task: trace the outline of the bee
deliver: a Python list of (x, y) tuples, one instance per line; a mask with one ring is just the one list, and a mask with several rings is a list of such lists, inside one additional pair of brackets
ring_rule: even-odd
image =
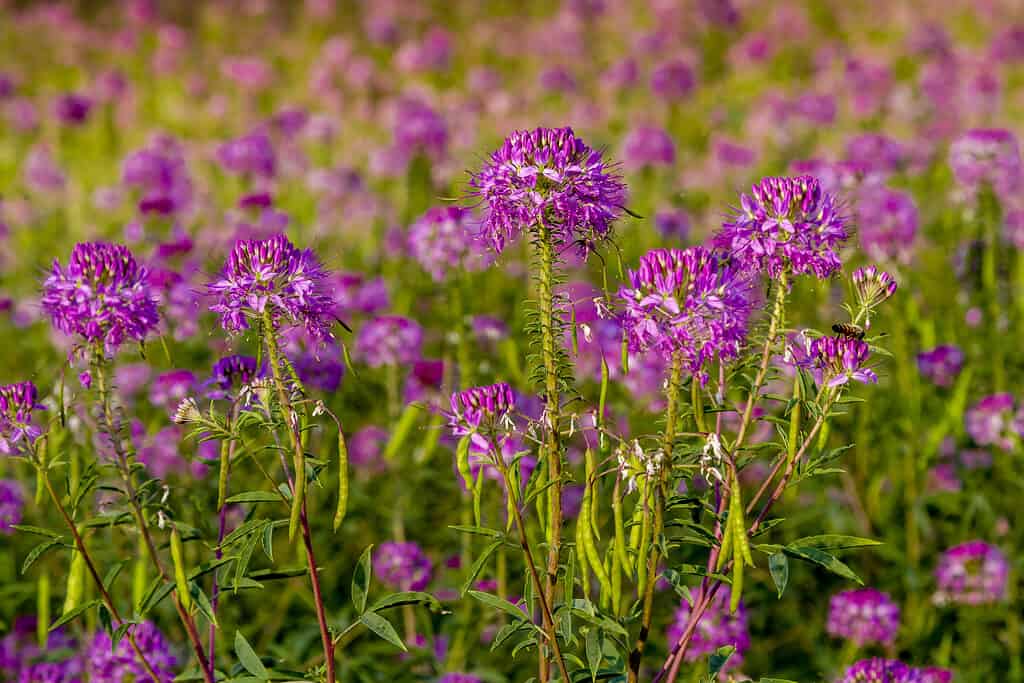
[(853, 339), (859, 340), (863, 340), (866, 333), (865, 329), (857, 325), (850, 323), (837, 323), (832, 325), (832, 331), (842, 336)]

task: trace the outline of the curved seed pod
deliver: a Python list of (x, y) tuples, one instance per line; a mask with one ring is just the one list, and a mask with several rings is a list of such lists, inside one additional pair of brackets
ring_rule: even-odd
[(176, 586), (179, 598), (185, 610), (189, 611), (191, 607), (191, 596), (189, 590), (186, 571), (185, 570), (183, 545), (180, 534), (176, 527), (172, 527), (171, 532), (171, 539), (170, 546)]
[(588, 562), (595, 574), (601, 587), (602, 599), (607, 599), (611, 592), (611, 584), (596, 546), (591, 525), (591, 506), (593, 501), (592, 488), (592, 479), (588, 475), (580, 511), (577, 521), (577, 526)]
[(623, 518), (621, 490), (621, 482), (617, 477), (613, 490), (612, 502), (614, 530), (614, 539), (613, 543), (615, 552), (618, 559), (618, 566), (630, 576), (632, 575), (631, 565), (627, 551), (626, 546), (625, 530)]
[(469, 449), (471, 437), (467, 435), (462, 437), (457, 445), (456, 452), (456, 463), (457, 469), (463, 480), (465, 487), (468, 491), (472, 491), (474, 482), (469, 461)]
[(63, 604), (62, 614), (67, 614), (76, 608), (81, 603), (84, 592), (85, 582), (85, 570), (86, 568), (83, 554), (77, 550), (73, 550), (67, 579), (64, 606)]
[(349, 496), (349, 489), (348, 454), (346, 441), (343, 432), (339, 426), (338, 437), (338, 450), (339, 482), (337, 506), (333, 522), (333, 530), (336, 532), (345, 518), (347, 511)]
[(37, 584), (37, 639), (40, 648), (45, 650), (47, 644), (49, 632), (49, 626), (51, 622), (50, 605), (50, 574), (43, 572), (39, 577)]
[(587, 555), (582, 537), (583, 525), (577, 522), (575, 533), (575, 542), (578, 550), (577, 555), (577, 570), (584, 598), (589, 600), (590, 584)]

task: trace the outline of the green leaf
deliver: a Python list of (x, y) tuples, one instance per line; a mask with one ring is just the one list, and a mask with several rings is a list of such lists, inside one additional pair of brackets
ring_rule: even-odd
[(504, 533), (500, 531), (484, 527), (477, 526), (457, 525), (450, 525), (449, 528), (462, 533), (477, 535), (488, 536), (494, 538), (504, 538)]
[(590, 672), (592, 681), (596, 680), (596, 676), (602, 660), (603, 656), (600, 637), (597, 629), (592, 628), (587, 631), (585, 642), (585, 650), (587, 661), (587, 666)]
[(107, 572), (103, 579), (103, 587), (109, 591), (114, 582), (124, 567), (127, 563), (127, 561), (120, 561), (111, 566), (111, 567)]
[(371, 543), (363, 552), (358, 561), (353, 574), (351, 587), (352, 601), (353, 605), (359, 614), (364, 614), (372, 575), (372, 550), (373, 546)]
[(816, 564), (840, 576), (856, 582), (860, 585), (864, 585), (861, 579), (845, 564), (833, 556), (823, 551), (811, 547), (787, 546), (782, 550), (789, 556)]
[(59, 538), (52, 538), (35, 546), (28, 554), (25, 559), (21, 568), (21, 573), (23, 576), (39, 557), (40, 557), (46, 552), (54, 547), (62, 545), (62, 540)]
[(406, 592), (397, 592), (386, 596), (377, 601), (369, 610), (373, 612), (380, 612), (384, 610), (407, 605), (426, 605), (431, 611), (438, 612), (443, 612), (444, 608), (440, 601), (433, 596), (424, 592), (408, 591)]
[(787, 679), (769, 678), (764, 678), (759, 679), (759, 683), (796, 683), (798, 682)]
[(777, 591), (778, 598), (781, 599), (787, 585), (789, 576), (788, 560), (784, 553), (781, 552), (772, 554), (769, 558), (769, 570)]
[(276, 569), (267, 569), (254, 571), (249, 574), (249, 578), (258, 581), (268, 581), (286, 579), (306, 575), (307, 573), (307, 568), (303, 566), (297, 566), (295, 567)]
[(35, 526), (17, 524), (10, 527), (16, 530), (26, 533), (54, 538), (60, 538), (61, 535), (51, 530)]
[(174, 587), (173, 582), (165, 582), (162, 578), (158, 576), (151, 585), (141, 602), (139, 611), (140, 615), (144, 615), (165, 599), (170, 594)]
[(219, 559), (215, 559), (200, 565), (191, 571), (188, 575), (188, 580), (194, 580), (217, 569), (222, 566), (231, 562), (238, 558), (234, 556), (227, 556)]
[(276, 502), (283, 502), (281, 497), (275, 493), (264, 491), (248, 491), (231, 496), (225, 501), (228, 503), (253, 503)]
[(365, 612), (360, 616), (359, 621), (378, 636), (405, 652), (408, 651), (406, 647), (390, 622), (374, 612)]
[(488, 545), (474, 562), (467, 576), (460, 589), (460, 594), (464, 597), (494, 552), (504, 544), (504, 540), (500, 539)]
[(93, 600), (82, 604), (71, 610), (65, 613), (58, 619), (50, 625), (49, 630), (50, 632), (61, 626), (68, 623), (87, 611), (102, 604), (101, 600)]
[(712, 678), (715, 678), (722, 669), (730, 657), (735, 653), (736, 649), (733, 645), (729, 645), (720, 648), (709, 657), (709, 672)]
[[(520, 608), (508, 601), (491, 594), (484, 592), (472, 590), (466, 592), (474, 598), (487, 605), (502, 611), (514, 618), (521, 621), (527, 621), (528, 617)], [(538, 629), (534, 623), (533, 627)]]
[(234, 643), (235, 651), (240, 663), (244, 669), (255, 677), (261, 680), (269, 680), (269, 675), (267, 670), (241, 631), (236, 631)]
[(218, 627), (218, 623), (211, 602), (199, 585), (194, 582), (190, 582), (189, 587), (189, 592), (197, 609), (210, 624)]
[(837, 550), (881, 545), (882, 542), (871, 539), (852, 536), (832, 534), (805, 537), (792, 542), (788, 545), (791, 547), (804, 547), (815, 548), (823, 550)]

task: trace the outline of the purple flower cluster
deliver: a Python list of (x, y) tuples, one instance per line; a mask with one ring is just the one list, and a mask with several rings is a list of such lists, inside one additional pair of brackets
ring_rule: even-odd
[[(729, 607), (730, 598), (727, 590), (721, 590), (716, 596), (707, 610), (700, 618), (685, 656), (685, 661), (694, 662), (707, 656), (724, 646), (733, 646), (737, 649), (726, 664), (726, 670), (738, 668), (742, 663), (744, 655), (751, 645), (746, 606), (741, 602), (735, 613), (730, 614)], [(683, 600), (675, 613), (674, 621), (670, 624), (667, 634), (669, 643), (673, 644), (678, 641), (689, 621), (691, 612), (690, 604)]]
[(231, 397), (234, 390), (247, 384), (257, 377), (258, 370), (256, 358), (244, 355), (231, 355), (219, 359), (213, 366), (210, 377), (205, 384), (207, 396), (212, 399), (226, 399)]
[(377, 317), (365, 323), (360, 330), (355, 343), (355, 354), (371, 367), (380, 367), (388, 365), (409, 365), (420, 358), (423, 339), (423, 329), (416, 321), (400, 316), (389, 315)]
[(77, 244), (73, 249), (66, 268), (56, 261), (43, 286), (42, 308), (51, 318), (55, 327), (67, 334), (76, 336), (88, 344), (102, 345), (107, 353), (113, 353), (127, 340), (141, 341), (158, 326), (159, 320), (157, 306), (147, 283), (147, 269), (138, 264), (130, 250), (122, 245), (99, 242)]
[(1001, 199), (1008, 199), (1020, 186), (1022, 170), (1020, 154), (1016, 135), (1009, 130), (1001, 129), (973, 129), (954, 141), (950, 148), (949, 161), (956, 179), (967, 192), (973, 195), (982, 185), (989, 184)]
[(0, 452), (10, 455), (20, 455), (43, 433), (32, 421), (34, 411), (46, 409), (39, 401), (36, 386), (31, 382), (27, 381), (18, 383), (0, 386)]
[(675, 145), (670, 135), (663, 129), (658, 127), (645, 125), (633, 128), (624, 138), (622, 156), (624, 166), (629, 169), (639, 169), (656, 166), (670, 166), (675, 163), (676, 155)]
[(137, 188), (140, 194), (138, 206), (141, 213), (155, 213), (161, 215), (178, 214), (190, 205), (193, 193), (192, 182), (186, 166), (181, 146), (171, 137), (157, 137), (148, 146), (129, 155), (122, 164), (122, 183), (129, 187)]
[(959, 347), (952, 345), (940, 345), (928, 351), (921, 352), (917, 354), (918, 369), (923, 377), (934, 384), (941, 387), (950, 387), (960, 372), (964, 364), (965, 356), (963, 352)]
[(872, 658), (858, 661), (847, 669), (837, 683), (921, 683), (921, 672), (898, 660)]
[(311, 337), (326, 339), (333, 336), (331, 332), (333, 302), (327, 290), (325, 281), (327, 276), (312, 251), (298, 249), (282, 233), (263, 240), (237, 240), (228, 258), (220, 279), (208, 285), (209, 293), (218, 298), (211, 310), (221, 314), (222, 325), (226, 331), (236, 333), (249, 328), (251, 319), (261, 317), (267, 312), (276, 328), (283, 325), (302, 326)]
[(727, 360), (735, 359), (746, 337), (748, 320), (752, 307), (751, 279), (734, 268), (722, 265), (713, 253), (701, 247), (684, 249), (655, 249), (642, 257), (638, 269), (627, 272), (631, 284), (621, 288), (618, 295), (622, 308), (621, 321), (632, 352), (655, 350), (667, 360), (680, 353), (687, 371), (706, 382), (705, 363), (716, 358)]
[(730, 222), (725, 223), (714, 239), (715, 245), (745, 267), (757, 272), (766, 272), (775, 279), (787, 271), (797, 275), (811, 273), (821, 279), (827, 278), (840, 269), (839, 248), (849, 235), (845, 219), (839, 212), (836, 199), (822, 188), (818, 179), (811, 176), (768, 177), (753, 186), (751, 193), (741, 195), (741, 209)]
[(998, 393), (982, 398), (968, 409), (965, 416), (965, 427), (967, 432), (978, 446), (995, 445), (1006, 451), (1012, 450), (1024, 431), (1024, 407), (1020, 407), (1014, 412), (1015, 400), (1011, 393)]
[(937, 588), (934, 598), (940, 604), (953, 603), (967, 605), (977, 605), (992, 604), (1004, 601), (1007, 596), (1009, 565), (1007, 558), (1000, 549), (983, 541), (975, 540), (948, 549), (940, 557), (935, 570)]
[(382, 582), (390, 587), (405, 591), (421, 591), (429, 585), (432, 575), (432, 562), (423, 552), (418, 544), (411, 542), (383, 542), (373, 554), (373, 570)]
[(585, 253), (609, 235), (613, 221), (621, 215), (625, 198), (625, 186), (599, 152), (592, 149), (569, 128), (538, 128), (531, 131), (515, 131), (470, 180), (471, 193), (486, 206), (481, 233), (497, 252), (501, 252), (509, 241), (513, 241), (526, 229), (533, 229), (542, 223), (563, 243), (576, 243)]
[(895, 294), (898, 284), (893, 276), (887, 272), (879, 270), (876, 266), (871, 265), (857, 269), (853, 274), (852, 278), (854, 289), (859, 305), (868, 311), (872, 310)]
[(476, 237), (477, 227), (470, 210), (458, 207), (435, 207), (430, 209), (410, 226), (408, 237), (409, 250), (413, 258), (438, 282), (443, 281), (449, 271), (464, 268), (477, 269), (485, 264), (479, 250)]
[(652, 72), (650, 82), (651, 91), (659, 98), (669, 102), (676, 102), (682, 100), (693, 91), (696, 86), (696, 78), (690, 65), (680, 59), (671, 59), (656, 66)]
[(172, 652), (170, 645), (154, 623), (146, 621), (132, 627), (132, 632), (137, 644), (158, 677), (157, 681), (153, 680), (140, 663), (128, 639), (123, 637), (114, 648), (109, 635), (104, 631), (98, 631), (85, 651), (86, 669), (91, 681), (118, 681), (131, 680), (137, 683), (170, 683), (175, 677), (174, 669), (178, 664), (178, 659)]
[(263, 178), (273, 178), (276, 172), (277, 160), (272, 141), (266, 132), (258, 130), (221, 144), (217, 151), (217, 159), (223, 169), (227, 172), (239, 175)]
[(476, 387), (453, 393), (450, 400), (449, 426), (455, 436), (459, 437), (470, 435), (477, 447), (488, 453), (493, 448), (488, 439), (497, 432), (506, 431), (505, 426), (516, 406), (516, 394), (506, 382), (489, 385)]
[(432, 108), (417, 98), (403, 98), (396, 105), (394, 125), (394, 144), (403, 159), (407, 160), (420, 153), (437, 162), (444, 156), (448, 141), (448, 133), (446, 121)]
[(3, 479), (0, 483), (0, 535), (11, 535), (14, 531), (13, 526), (21, 522), (24, 503), (24, 491), (19, 481)]
[(836, 387), (854, 381), (865, 383), (877, 383), (878, 379), (876, 373), (865, 365), (870, 355), (870, 347), (865, 341), (837, 335), (817, 338), (810, 343), (810, 361), (814, 370), (821, 373), (822, 381), (830, 387)]
[(907, 193), (893, 190), (883, 187), (877, 187), (861, 194), (857, 206), (857, 223), (859, 227), (858, 235), (862, 247), (869, 258), (880, 261), (898, 263), (904, 265), (909, 263), (913, 254), (914, 241), (918, 231), (918, 212), (912, 197)]
[(82, 679), (82, 661), (76, 641), (61, 627), (49, 632), (44, 649), (39, 647), (37, 633), (38, 619), (32, 615), (15, 618), (12, 630), (0, 640), (0, 680), (30, 683), (79, 683)]
[(831, 635), (853, 641), (859, 647), (872, 643), (891, 644), (895, 640), (900, 622), (900, 609), (887, 594), (872, 588), (865, 588), (841, 592), (831, 597), (826, 630)]

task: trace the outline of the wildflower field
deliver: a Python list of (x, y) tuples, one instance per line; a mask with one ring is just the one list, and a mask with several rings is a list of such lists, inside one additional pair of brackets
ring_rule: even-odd
[(1024, 424), (1024, 180), (1017, 136), (1024, 128), (1024, 5), (1018, 0), (271, 0), (0, 2), (0, 683), (288, 682), (957, 683), (1024, 682), (1021, 585)]

